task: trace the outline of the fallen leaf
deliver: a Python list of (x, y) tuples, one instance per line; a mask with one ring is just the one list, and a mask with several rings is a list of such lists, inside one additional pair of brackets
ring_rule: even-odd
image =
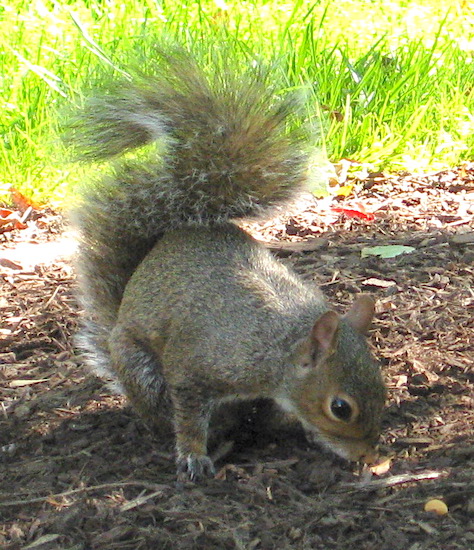
[(349, 196), (352, 192), (354, 186), (350, 184), (346, 185), (343, 185), (338, 188), (335, 193), (336, 196), (341, 196), (345, 197)]
[(367, 286), (372, 286), (382, 288), (388, 288), (396, 285), (396, 282), (391, 280), (384, 280), (376, 278), (370, 278), (365, 280), (360, 284)]
[(410, 253), (416, 250), (414, 247), (401, 245), (388, 245), (384, 246), (367, 247), (362, 249), (361, 253), (361, 257), (374, 256), (378, 256), (384, 258), (392, 258), (404, 254)]
[(23, 550), (31, 550), (42, 547), (44, 548), (52, 542), (60, 538), (61, 535), (57, 534), (47, 534), (49, 535), (44, 535), (39, 538), (33, 542), (23, 547)]
[(375, 215), (373, 213), (369, 212), (362, 211), (361, 209), (350, 208), (336, 207), (330, 208), (333, 212), (345, 214), (344, 215), (349, 218), (355, 218), (362, 219), (366, 221), (372, 221), (375, 219)]
[(321, 108), (324, 111), (328, 112), (329, 116), (334, 119), (338, 122), (342, 122), (344, 120), (344, 116), (341, 112), (336, 110), (332, 110), (328, 105), (322, 105)]
[(4, 208), (0, 208), (0, 234), (15, 229), (24, 229), (28, 226), (24, 222), (20, 217), (18, 213), (9, 209)]
[(27, 197), (17, 189), (11, 186), (9, 190), (10, 192), (12, 201), (16, 208), (22, 212), (22, 213), (31, 208), (35, 210), (39, 210), (42, 208), (40, 204)]
[(7, 258), (0, 258), (0, 265), (1, 267), (5, 267), (14, 270), (22, 270), (23, 266), (20, 264), (10, 260)]

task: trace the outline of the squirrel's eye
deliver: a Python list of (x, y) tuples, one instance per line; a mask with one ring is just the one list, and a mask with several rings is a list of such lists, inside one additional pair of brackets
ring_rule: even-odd
[(331, 402), (330, 408), (331, 412), (334, 416), (336, 418), (343, 421), (350, 421), (352, 414), (352, 408), (350, 404), (346, 400), (341, 398), (335, 397)]

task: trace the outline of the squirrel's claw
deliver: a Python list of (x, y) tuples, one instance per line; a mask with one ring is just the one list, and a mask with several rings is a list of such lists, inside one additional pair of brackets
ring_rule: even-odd
[(189, 454), (178, 459), (177, 464), (177, 473), (178, 479), (182, 481), (186, 480), (190, 480), (194, 482), (198, 482), (206, 478), (211, 478), (215, 476), (215, 469), (212, 460), (206, 455), (197, 455)]

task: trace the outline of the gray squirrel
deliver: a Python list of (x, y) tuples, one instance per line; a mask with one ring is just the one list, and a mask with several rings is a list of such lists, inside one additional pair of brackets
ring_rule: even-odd
[[(235, 220), (259, 215), (293, 197), (308, 183), (311, 147), (295, 120), (296, 105), (291, 97), (278, 97), (270, 76), (255, 68), (242, 75), (216, 68), (215, 74), (207, 74), (189, 54), (178, 50), (159, 54), (159, 75), (120, 82), (106, 92), (89, 100), (73, 126), (73, 139), (82, 158), (95, 161), (112, 160), (110, 174), (85, 186), (72, 220), (80, 236), (77, 264), (81, 303), (85, 311), (80, 343), (88, 363), (99, 371), (117, 378), (135, 409), (151, 424), (168, 405), (175, 435), (178, 477), (197, 481), (215, 473), (207, 448), (209, 418), (218, 405), (227, 402), (267, 398), (298, 418), (304, 428), (340, 456), (353, 461), (373, 461), (386, 394), (381, 374), (367, 347), (365, 335), (374, 314), (374, 301), (364, 294), (357, 298), (346, 315), (341, 317), (330, 308), (315, 285), (303, 281), (236, 224)], [(143, 146), (137, 155), (127, 154)]]

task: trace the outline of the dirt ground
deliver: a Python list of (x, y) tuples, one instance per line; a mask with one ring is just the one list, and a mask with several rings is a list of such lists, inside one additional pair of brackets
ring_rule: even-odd
[[(420, 177), (373, 175), (364, 180), (355, 196), (333, 202), (304, 199), (296, 210), (267, 223), (247, 225), (259, 239), (273, 240), (276, 252), (307, 279), (316, 279), (338, 311), (343, 312), (358, 292), (369, 291), (377, 298), (377, 315), (369, 338), (386, 377), (389, 394), (383, 429), (382, 453), (390, 458), (378, 472), (363, 471), (306, 442), (299, 429), (263, 430), (257, 414), (248, 414), (217, 462), (218, 478), (200, 485), (176, 483), (172, 440), (157, 438), (127, 405), (123, 397), (112, 394), (102, 382), (86, 372), (72, 345), (79, 314), (74, 298), (74, 280), (70, 258), (73, 242), (63, 235), (60, 217), (33, 212), (24, 230), (5, 231), (0, 238), (0, 547), (7, 550), (238, 549), (466, 550), (474, 547), (474, 316), (474, 165), (467, 165), (458, 169)], [(363, 249), (384, 245), (411, 246), (410, 252), (390, 258), (360, 255)], [(440, 498), (449, 509), (443, 516), (424, 510), (426, 502)], [(293, 242), (278, 251), (280, 241)]]

